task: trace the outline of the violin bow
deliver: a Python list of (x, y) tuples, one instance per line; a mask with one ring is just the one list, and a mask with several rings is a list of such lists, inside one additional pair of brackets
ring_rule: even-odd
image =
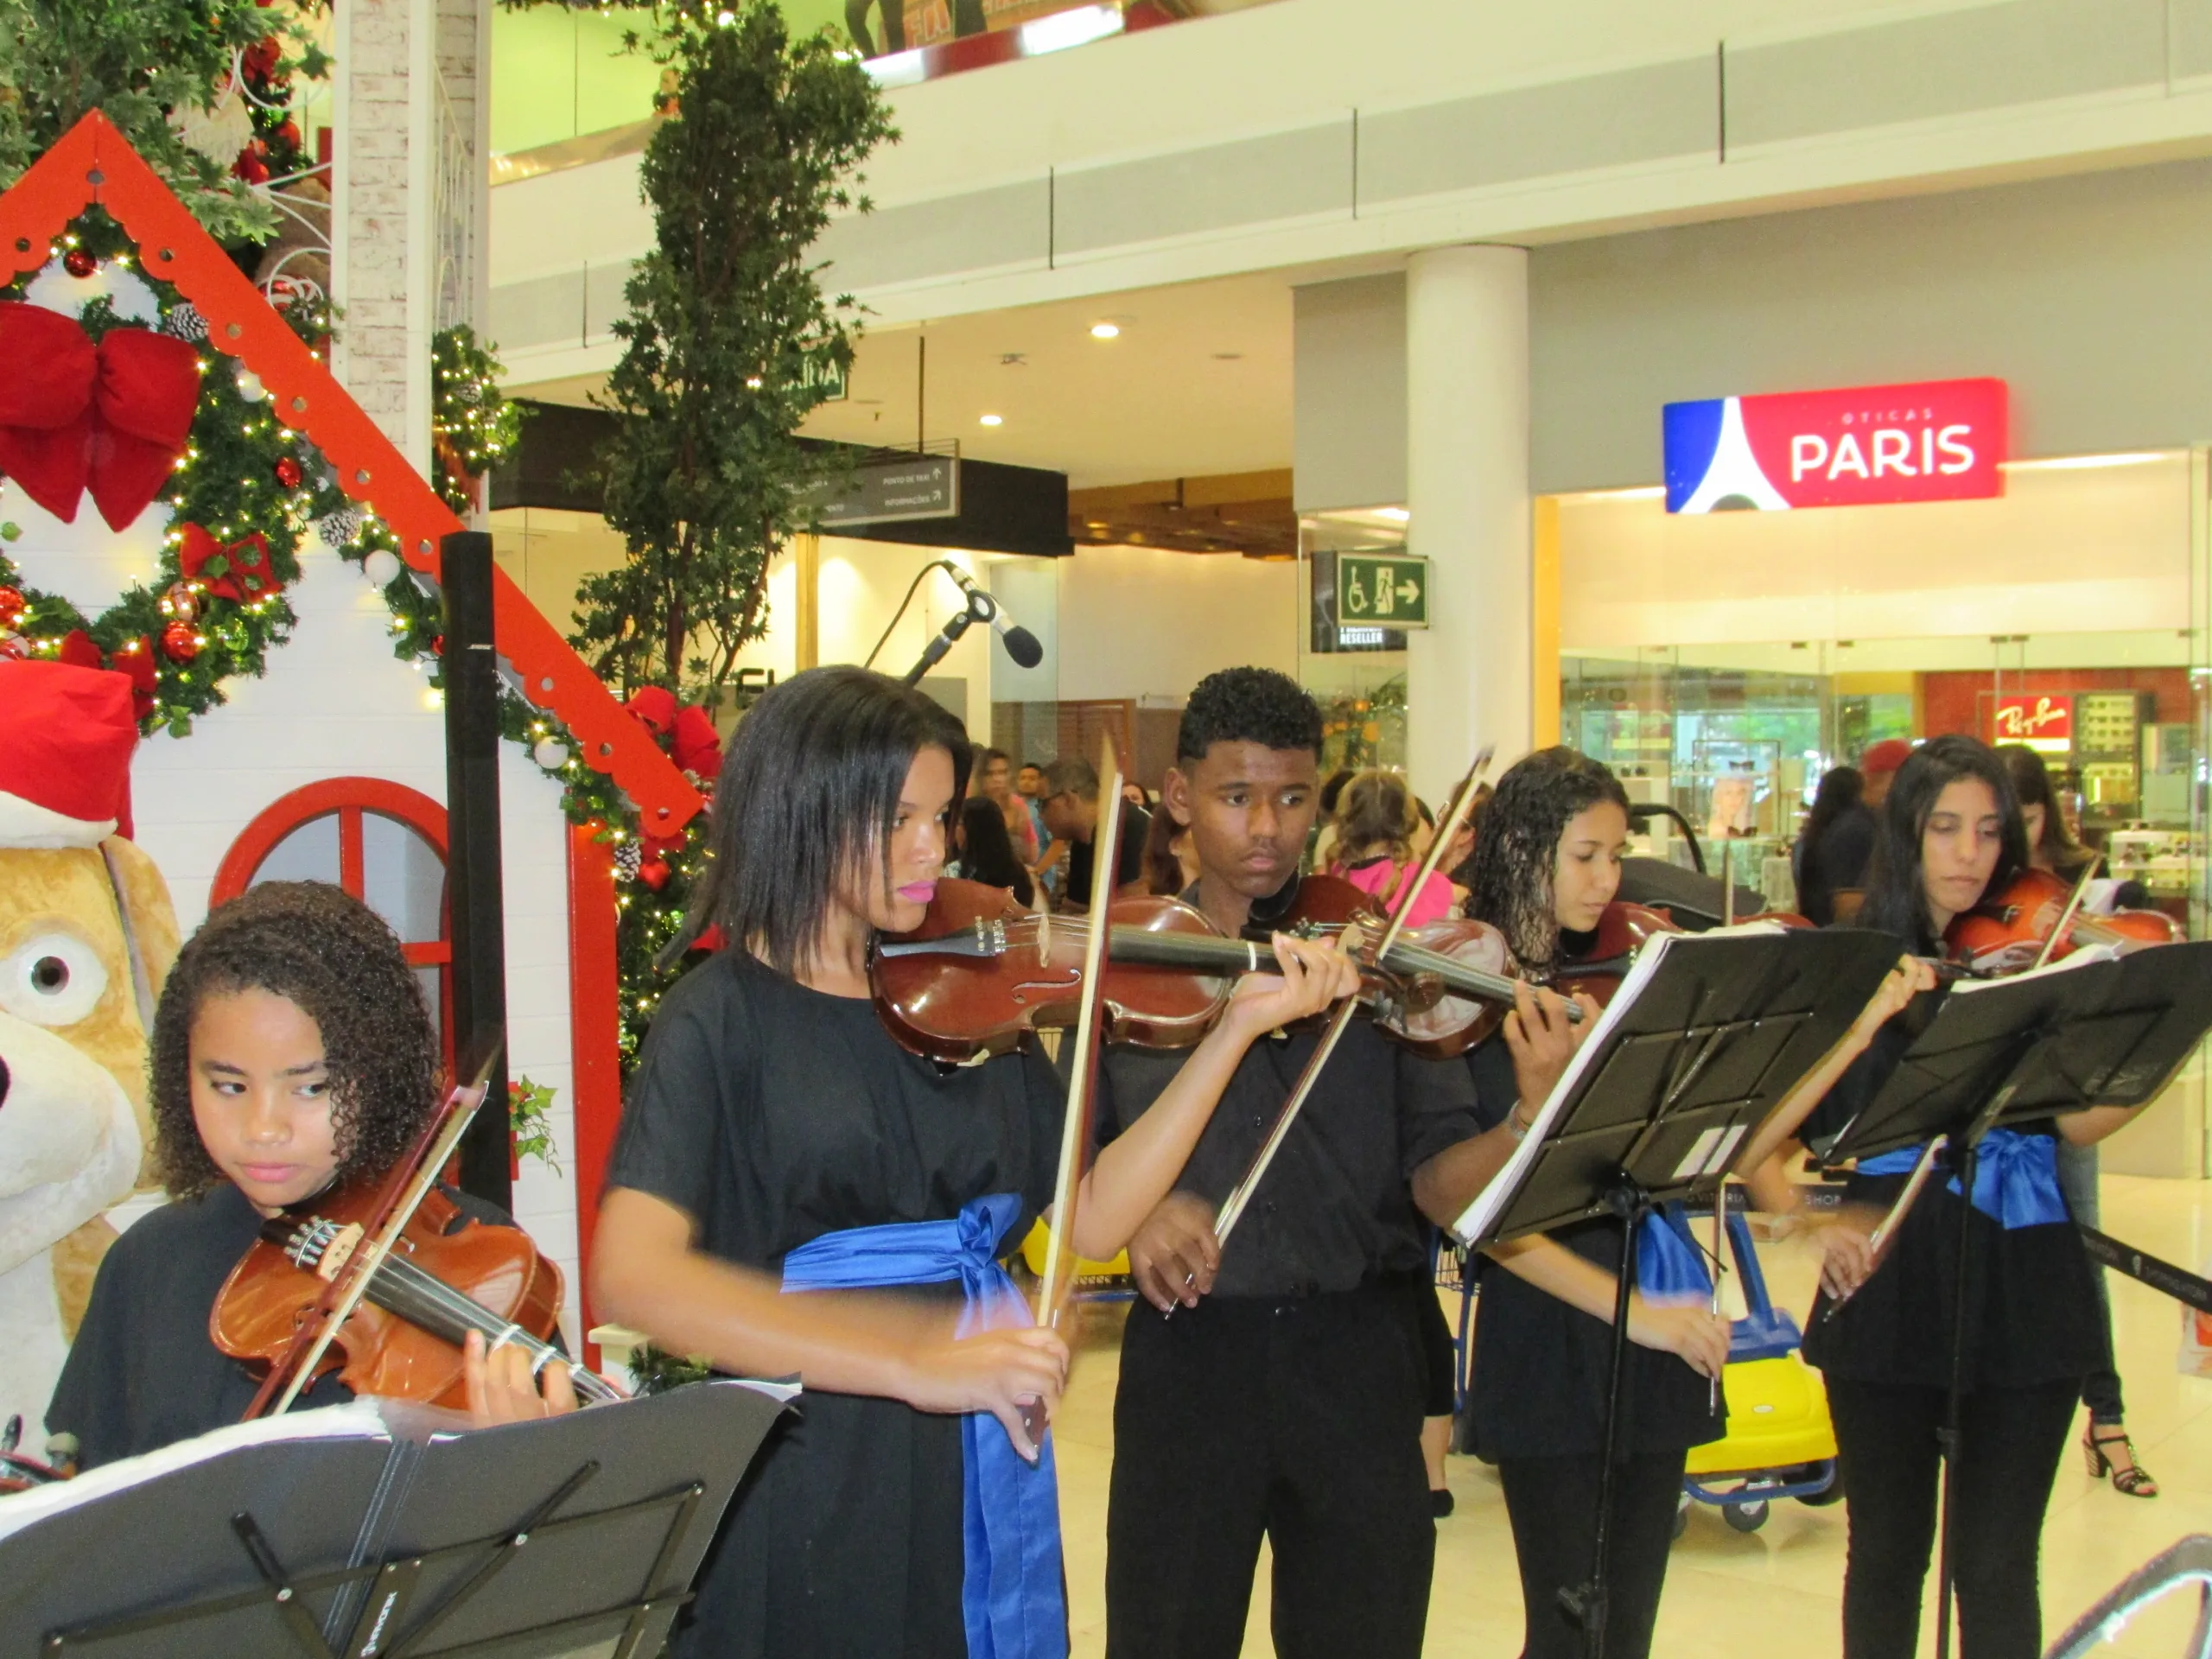
[[(1343, 1033), (1358, 1010), (1360, 998), (1356, 995), (1340, 1002), (1268, 1134), (1244, 1175), (1221, 1204), (1214, 1224), (1217, 1243), (1224, 1245), (1271, 1164)], [(1405, 928), (1414, 901), (1439, 866), (1445, 851), (1467, 818), (1494, 755), (1494, 746), (1484, 746), (1466, 773), (1445, 817), (1438, 823), (1429, 849), (1414, 877), (1406, 885), (1404, 899), (1389, 919), (1374, 950), (1375, 962), (1382, 963)], [(1356, 928), (1348, 928), (1339, 938), (1355, 950), (1360, 947)]]
[(365, 1297), (374, 1274), (452, 1157), (485, 1099), (503, 1045), (495, 1044), (470, 1084), (454, 1088), (418, 1141), (412, 1160), (404, 1160), (387, 1185), (380, 1224), (322, 1292), (315, 1314), (303, 1321), (283, 1359), (272, 1368), (241, 1421), (252, 1421), (264, 1414), (280, 1415), (289, 1410), (308, 1383), (335, 1336)]
[(2089, 885), (2098, 868), (2096, 861), (2093, 860), (2085, 864), (2060, 914), (2054, 923), (2031, 969), (2043, 968), (2051, 960), (2060, 940), (2066, 932), (2083, 903)]
[(1099, 767), (1100, 811), (1093, 832), (1093, 857), (1083, 969), (1083, 991), (1068, 1061), (1069, 1094), (1036, 1312), (1039, 1325), (1055, 1329), (1066, 1306), (1077, 1255), (1070, 1243), (1084, 1160), (1087, 1150), (1096, 1096), (1096, 1073), (1103, 1042), (1105, 972), (1110, 925), (1109, 910), (1116, 886), (1123, 816), (1122, 777), (1117, 749), (1109, 733), (1102, 741)]

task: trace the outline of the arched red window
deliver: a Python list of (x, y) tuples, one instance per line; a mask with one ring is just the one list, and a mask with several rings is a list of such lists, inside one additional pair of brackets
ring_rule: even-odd
[(334, 882), (375, 910), (398, 934), (450, 1055), (450, 936), (446, 891), (447, 815), (443, 806), (421, 792), (388, 780), (356, 777), (326, 779), (294, 791), (271, 804), (248, 825), (228, 850), (216, 874), (210, 897), (211, 908), (267, 880), (311, 880)]

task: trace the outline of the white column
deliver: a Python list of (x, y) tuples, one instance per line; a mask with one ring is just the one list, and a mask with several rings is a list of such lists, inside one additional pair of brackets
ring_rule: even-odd
[(1436, 799), (1461, 777), (1481, 745), (1497, 745), (1496, 774), (1531, 746), (1532, 547), (1529, 483), (1529, 394), (1527, 252), (1520, 248), (1484, 245), (1433, 249), (1412, 256), (1407, 282), (1408, 498), (1410, 550), (1430, 558), (1430, 627), (1410, 635), (1408, 677), (1409, 774), (1415, 787)]

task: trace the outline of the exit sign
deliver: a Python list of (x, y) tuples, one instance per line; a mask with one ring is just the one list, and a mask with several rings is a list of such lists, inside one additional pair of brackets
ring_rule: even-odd
[(1417, 556), (1343, 554), (1338, 558), (1336, 592), (1339, 627), (1373, 626), (1405, 629), (1427, 628), (1429, 576), (1427, 559)]

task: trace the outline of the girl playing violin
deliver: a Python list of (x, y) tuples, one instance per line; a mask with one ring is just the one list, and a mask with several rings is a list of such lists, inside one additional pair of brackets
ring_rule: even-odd
[[(75, 1437), (79, 1469), (141, 1453), (238, 1421), (255, 1397), (259, 1380), (213, 1343), (209, 1313), (227, 1277), (256, 1241), (264, 1219), (338, 1184), (378, 1179), (411, 1147), (438, 1099), (439, 1044), (412, 970), (391, 929), (360, 901), (326, 883), (272, 881), (217, 908), (182, 950), (164, 986), (155, 1019), (149, 1071), (156, 1166), (172, 1202), (137, 1221), (109, 1249), (45, 1421), (53, 1435)], [(480, 1426), (574, 1409), (565, 1366), (549, 1366), (541, 1396), (524, 1353), (471, 1338), (463, 1353), (470, 1414)], [(327, 1406), (352, 1397), (334, 1376), (317, 1382), (301, 1403)], [(452, 1193), (466, 1212), (498, 1225), (513, 1224), (489, 1205)]]
[[(1568, 1659), (1583, 1652), (1582, 1636), (1561, 1611), (1559, 1593), (1586, 1580), (1592, 1567), (1621, 1231), (1618, 1220), (1592, 1220), (1554, 1235), (1495, 1246), (1484, 1268), (1470, 1406), (1478, 1454), (1497, 1465), (1519, 1562), (1526, 1626), (1524, 1659)], [(1665, 1300), (1649, 1258), (1656, 1249), (1694, 1255), (1668, 1221), (1652, 1218), (1631, 1304), (1623, 1465), (1617, 1471), (1606, 1659), (1638, 1659), (1649, 1650), (1688, 1450), (1722, 1433), (1711, 1383), (1726, 1361), (1729, 1329), (1709, 1311), (1710, 1288), (1682, 1303)], [(1484, 812), (1472, 860), (1469, 914), (1501, 928), (1524, 972), (1539, 980), (1554, 978), (1568, 958), (1585, 952), (1618, 888), (1629, 831), (1626, 794), (1605, 766), (1564, 747), (1530, 753), (1505, 773)], [(1524, 998), (1495, 1040), (1468, 1052), (1484, 1122), (1511, 1121), (1522, 1133), (1555, 1084), (1577, 1042), (1555, 999)], [(1594, 1024), (1595, 1003), (1578, 996), (1587, 1014), (1581, 1031)]]
[[(719, 924), (731, 945), (693, 970), (663, 1001), (632, 1082), (594, 1244), (592, 1293), (602, 1313), (728, 1373), (802, 1378), (807, 1390), (724, 1522), (675, 1649), (725, 1659), (897, 1653), (925, 1659), (988, 1652), (1006, 1659), (1065, 1656), (1067, 1638), (1049, 1440), (1033, 1440), (1024, 1409), (1059, 1398), (1070, 1356), (1060, 1336), (1029, 1325), (995, 1261), (1017, 1243), (1052, 1193), (1065, 1103), (1061, 1081), (1035, 1045), (971, 1065), (945, 1067), (899, 1049), (873, 1008), (868, 958), (877, 936), (920, 925), (932, 896), (969, 751), (960, 726), (928, 697), (880, 675), (842, 666), (804, 671), (766, 693), (735, 732), (715, 797), (713, 879), (690, 925)], [(1349, 960), (1317, 944), (1276, 938), (1278, 976), (1251, 975), (1154, 1112), (1097, 1154), (1065, 1241), (1084, 1256), (1109, 1259), (1171, 1187), (1239, 1058), (1256, 1037), (1319, 1010), (1357, 985)]]
[[(2083, 1379), (2105, 1363), (2106, 1350), (2088, 1259), (2056, 1177), (2058, 1143), (2090, 1145), (2126, 1121), (2121, 1108), (2071, 1113), (2025, 1131), (1995, 1130), (1984, 1141), (1967, 1224), (1973, 1229), (1963, 1414), (1952, 1540), (1963, 1659), (2028, 1659), (2042, 1651), (2037, 1577), (2040, 1527)], [(1902, 1191), (1918, 1148), (1859, 1162), (1839, 1217), (1823, 1228), (1822, 1295), (1809, 1321), (1804, 1355), (1824, 1371), (1842, 1466), (1848, 1473), (1849, 1553), (1842, 1610), (1846, 1659), (1906, 1659), (1916, 1650), (1921, 1599), (1936, 1525), (1940, 1430), (1945, 1414), (1961, 1206), (1968, 1201), (1937, 1178), (1930, 1181), (1876, 1261), (1870, 1245), (1871, 1228)], [(2018, 874), (2029, 857), (2020, 808), (2002, 759), (1974, 738), (1944, 735), (1923, 745), (1903, 763), (1880, 812), (1861, 924), (1896, 933), (1917, 957), (1935, 954), (1951, 920)], [(1837, 1133), (1872, 1099), (1910, 1041), (1901, 1020), (1866, 1027), (1882, 1002), (1896, 1007), (1934, 980), (1926, 963), (1909, 958), (1837, 1052), (1784, 1104), (1744, 1162), (1757, 1202), (1778, 1213), (1796, 1209), (1796, 1192), (1783, 1171), (1802, 1148), (1791, 1139), (1770, 1159), (1764, 1148), (1783, 1132), (1815, 1143)]]

